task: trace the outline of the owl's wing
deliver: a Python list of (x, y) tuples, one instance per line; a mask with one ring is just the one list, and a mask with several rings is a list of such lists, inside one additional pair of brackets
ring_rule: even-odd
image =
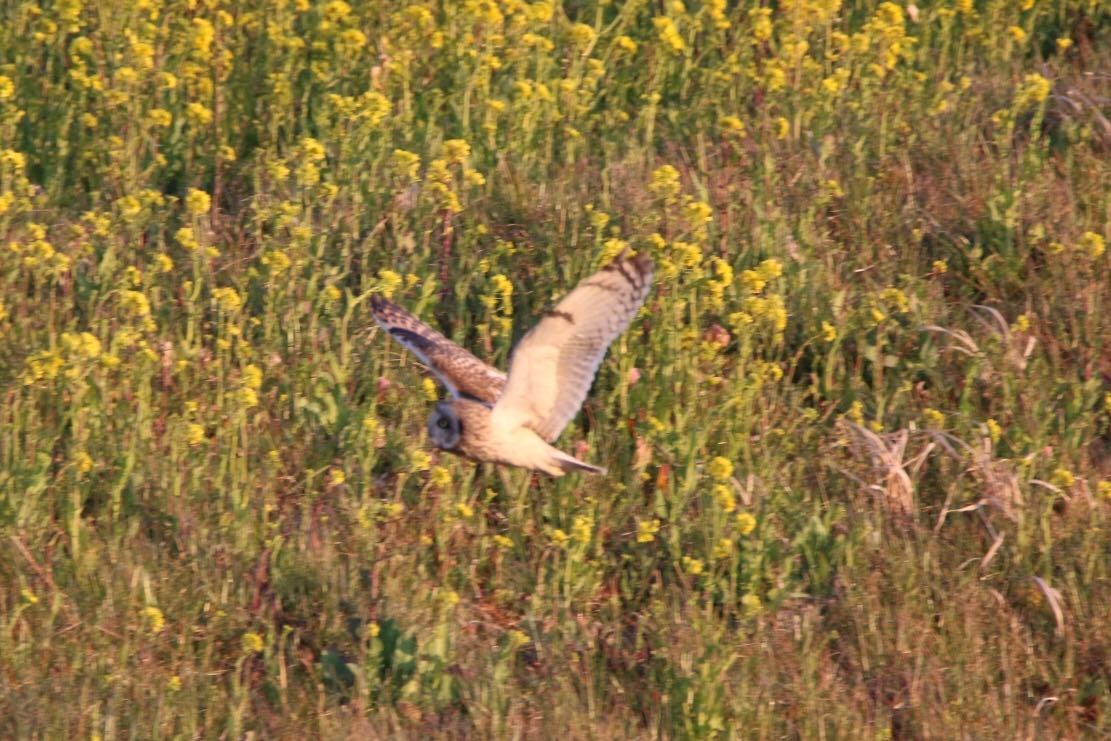
[(598, 272), (584, 280), (553, 309), (518, 343), (511, 358), (508, 379), (504, 391), (494, 407), (491, 422), (511, 428), (527, 426), (548, 442), (554, 441), (581, 407), (608, 347), (628, 326), (648, 295), (653, 275), (653, 262), (643, 253), (632, 258), (622, 253)]
[(400, 307), (384, 298), (374, 295), (370, 300), (374, 318), (382, 328), (417, 356), (419, 360), (431, 370), (455, 397), (466, 397), (491, 405), (496, 403), (506, 383), (506, 375), (482, 361)]

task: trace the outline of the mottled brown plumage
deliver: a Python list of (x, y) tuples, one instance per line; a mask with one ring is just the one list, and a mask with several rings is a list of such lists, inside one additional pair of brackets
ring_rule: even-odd
[(405, 310), (385, 298), (375, 295), (370, 298), (373, 313), (379, 324), (392, 336), (412, 351), (448, 388), (453, 395), (469, 397), (493, 405), (499, 397), (506, 382), (506, 375), (485, 363), (421, 321)]

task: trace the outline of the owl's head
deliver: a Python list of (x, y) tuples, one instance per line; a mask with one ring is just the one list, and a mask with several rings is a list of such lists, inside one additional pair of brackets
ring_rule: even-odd
[(450, 402), (442, 401), (436, 405), (428, 420), (427, 428), (430, 441), (438, 448), (451, 451), (458, 447), (463, 434), (463, 422)]

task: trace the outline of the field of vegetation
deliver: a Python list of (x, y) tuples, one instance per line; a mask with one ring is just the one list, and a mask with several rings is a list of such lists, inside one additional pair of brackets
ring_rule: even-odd
[[(1099, 0), (536, 0), (268, 0), (0, 1), (0, 737), (17, 738), (557, 737), (580, 738), (1095, 738), (1111, 734), (1111, 5)], [(543, 477), (476, 464), (429, 449), (423, 426), (439, 389), (369, 317), (369, 296), (383, 293), (496, 365), (552, 301), (624, 247), (652, 254), (658, 283), (645, 308), (605, 359), (588, 402), (557, 445), (610, 470), (606, 476)]]

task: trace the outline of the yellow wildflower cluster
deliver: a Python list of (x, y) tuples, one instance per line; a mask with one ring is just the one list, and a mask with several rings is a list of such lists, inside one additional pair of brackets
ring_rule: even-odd
[(675, 21), (671, 18), (667, 16), (659, 16), (654, 19), (653, 23), (657, 32), (659, 39), (667, 50), (673, 53), (682, 53), (686, 48), (686, 44)]
[(670, 165), (664, 165), (653, 171), (648, 187), (649, 191), (666, 203), (672, 203), (676, 201), (680, 192), (680, 182), (678, 170)]
[(1021, 111), (1040, 104), (1047, 99), (1052, 87), (1050, 81), (1038, 73), (1030, 73), (1025, 76), (1023, 82), (1015, 93), (1014, 104), (1014, 110)]
[(649, 520), (640, 520), (637, 524), (636, 539), (638, 543), (646, 543), (654, 541), (660, 529), (661, 524), (659, 519), (654, 518)]
[(728, 459), (720, 456), (717, 456), (711, 460), (708, 466), (708, 473), (715, 479), (721, 481), (727, 480), (732, 477), (734, 469), (732, 462)]

